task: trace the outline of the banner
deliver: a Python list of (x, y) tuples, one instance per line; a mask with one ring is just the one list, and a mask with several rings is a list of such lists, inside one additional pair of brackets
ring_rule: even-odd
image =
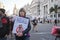
[(21, 17), (17, 17), (14, 23), (13, 30), (12, 32), (15, 33), (17, 33), (19, 30), (20, 32), (25, 30), (26, 29), (27, 29), (29, 21), (29, 19)]

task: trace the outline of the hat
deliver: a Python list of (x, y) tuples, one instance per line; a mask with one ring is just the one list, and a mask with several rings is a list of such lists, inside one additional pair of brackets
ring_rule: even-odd
[(1, 10), (4, 14), (5, 13), (5, 9), (1, 8), (0, 7), (0, 12)]

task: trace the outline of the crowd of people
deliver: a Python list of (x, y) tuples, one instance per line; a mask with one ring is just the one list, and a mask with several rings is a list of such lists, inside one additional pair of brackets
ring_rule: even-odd
[[(13, 27), (15, 22), (15, 20), (12, 20), (12, 17), (8, 17), (6, 16), (5, 11), (6, 11), (5, 9), (2, 8), (0, 8), (0, 40), (7, 40), (7, 37), (11, 33), (12, 34), (12, 31), (14, 27)], [(22, 30), (23, 28), (20, 27), (21, 25), (19, 26), (20, 28), (19, 28), (19, 31), (17, 33), (14, 33), (15, 37), (16, 40), (30, 40), (30, 35), (29, 32), (31, 29), (30, 19), (28, 17), (26, 17), (26, 12), (24, 8), (22, 8), (19, 10), (19, 17), (26, 18), (26, 19), (29, 19), (28, 27), (25, 30)], [(32, 24), (33, 24), (33, 32), (37, 26), (38, 23), (38, 20), (35, 18), (32, 20)], [(57, 20), (54, 21), (56, 26), (57, 25)], [(38, 30), (36, 30), (36, 33)], [(49, 21), (48, 22), (49, 23)], [(40, 19), (39, 19), (40, 20)], [(22, 30), (22, 31), (21, 30)], [(20, 32), (19, 32), (20, 31)]]
[[(12, 31), (14, 27), (13, 28), (14, 24), (15, 21), (12, 21), (12, 18), (7, 17), (5, 13), (5, 9), (1, 8), (0, 9), (0, 40), (7, 40), (7, 36), (11, 33), (12, 35)], [(31, 29), (30, 21), (29, 20), (28, 26), (24, 31), (13, 34), (15, 35), (15, 39), (18, 40), (31, 40), (29, 39), (30, 35), (29, 32)], [(24, 8), (21, 8), (19, 11), (19, 17), (21, 17), (29, 19), (30, 18), (26, 17), (26, 10), (25, 12)], [(18, 34), (19, 34), (19, 35), (18, 36)]]

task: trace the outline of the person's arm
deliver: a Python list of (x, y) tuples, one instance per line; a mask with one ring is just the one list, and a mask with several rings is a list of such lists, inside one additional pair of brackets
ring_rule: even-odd
[(23, 30), (23, 35), (27, 34), (31, 29), (30, 20), (27, 28), (24, 32)]

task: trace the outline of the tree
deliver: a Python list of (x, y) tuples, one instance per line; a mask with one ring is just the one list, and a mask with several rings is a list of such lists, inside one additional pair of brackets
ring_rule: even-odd
[[(60, 8), (60, 7), (57, 6), (59, 5), (53, 5), (55, 6), (50, 8), (50, 13), (54, 11), (56, 16), (56, 21), (57, 19), (58, 8), (59, 10)], [(57, 25), (57, 24), (56, 23), (56, 25)]]

